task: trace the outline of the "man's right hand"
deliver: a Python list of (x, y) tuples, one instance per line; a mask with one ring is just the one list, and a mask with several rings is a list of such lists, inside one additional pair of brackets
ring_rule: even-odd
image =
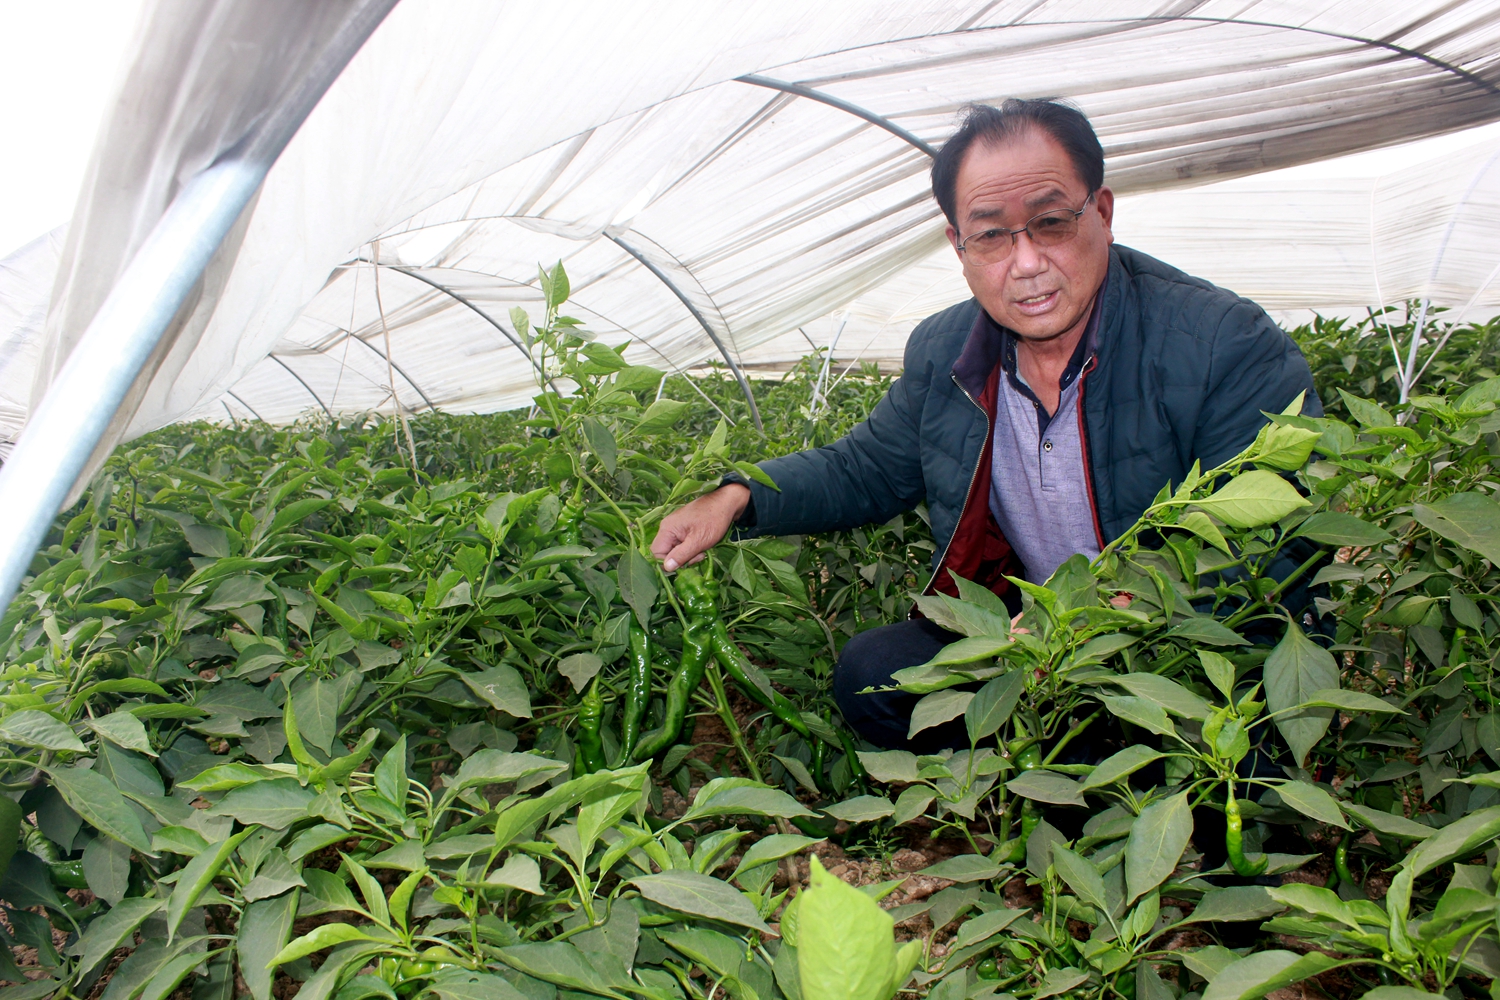
[(750, 490), (742, 484), (730, 483), (685, 505), (663, 519), (651, 547), (652, 555), (661, 560), (667, 572), (702, 561), (704, 552), (723, 539), (733, 524), (742, 514), (750, 500)]

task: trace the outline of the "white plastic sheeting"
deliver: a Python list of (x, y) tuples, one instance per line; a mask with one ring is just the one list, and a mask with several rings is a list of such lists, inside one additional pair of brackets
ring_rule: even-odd
[[(1292, 192), (1245, 175), (1500, 120), (1500, 11), (1495, 3), (1182, 1), (804, 2), (467, 3), (403, 0), (342, 75), (270, 174), (229, 270), (197, 303), (190, 328), (202, 332), (152, 384), (118, 434), (126, 438), (183, 417), (291, 419), (311, 408), (486, 411), (521, 404), (535, 391), (527, 360), (509, 337), (509, 306), (536, 306), (535, 266), (563, 259), (575, 285), (571, 310), (609, 342), (631, 339), (633, 360), (673, 369), (718, 359), (717, 339), (738, 364), (774, 342), (802, 354), (800, 327), (822, 345), (841, 327), (840, 352), (891, 359), (915, 320), (966, 295), (927, 188), (928, 156), (904, 139), (842, 108), (735, 79), (748, 73), (801, 85), (888, 121), (927, 143), (940, 143), (965, 101), (1064, 95), (1089, 113), (1107, 149), (1109, 182), (1120, 194), (1120, 239), (1277, 308), (1358, 305), (1416, 294), (1461, 306), (1498, 261), (1484, 239), (1500, 171), (1470, 160), (1438, 178), (1311, 184)], [(114, 184), (104, 168), (81, 196), (79, 215), (143, 204), (140, 190)], [(64, 291), (52, 302), (45, 342), (63, 345), (90, 316)], [(121, 251), (107, 237), (79, 247), (74, 273)], [(223, 96), (184, 87), (175, 113), (208, 112)], [(251, 18), (244, 29), (264, 41), (279, 29)], [(218, 0), (223, 10), (250, 9), (255, 0)], [(153, 26), (176, 6), (160, 0)]]

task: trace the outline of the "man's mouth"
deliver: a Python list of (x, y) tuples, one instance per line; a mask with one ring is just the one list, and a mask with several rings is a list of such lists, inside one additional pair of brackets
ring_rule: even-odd
[(1058, 295), (1057, 291), (1053, 291), (1021, 299), (1015, 300), (1016, 309), (1028, 315), (1036, 315), (1044, 312), (1051, 308), (1056, 302)]

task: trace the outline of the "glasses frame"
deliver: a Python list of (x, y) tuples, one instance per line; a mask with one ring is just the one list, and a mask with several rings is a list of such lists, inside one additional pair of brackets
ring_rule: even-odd
[[(1077, 210), (1061, 209), (1049, 210), (1032, 217), (1022, 227), (1015, 229), (1008, 229), (1004, 227), (997, 227), (985, 229), (972, 233), (957, 243), (956, 248), (961, 254), (965, 252), (968, 242), (977, 237), (1003, 233), (1009, 236), (1011, 241), (1009, 252), (988, 264), (977, 264), (973, 266), (990, 266), (1008, 259), (1014, 252), (1020, 234), (1025, 233), (1038, 247), (1043, 246), (1030, 231), (1030, 227), (1039, 219), (1064, 213), (1071, 213), (1075, 221), (1083, 215), (1094, 201), (1098, 188), (1086, 197), (1081, 208)], [(1076, 230), (1073, 235), (1055, 245), (1060, 245), (1076, 237)]]

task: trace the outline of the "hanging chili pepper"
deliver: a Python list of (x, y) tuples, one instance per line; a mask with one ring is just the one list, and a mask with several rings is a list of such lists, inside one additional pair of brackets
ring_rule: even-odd
[[(847, 731), (839, 728), (838, 733), (853, 777), (865, 788), (868, 784), (868, 775), (858, 756), (851, 737)], [(831, 714), (825, 712), (824, 719), (831, 723)]]
[(1332, 884), (1341, 881), (1352, 888), (1359, 888), (1360, 884), (1349, 867), (1348, 855), (1351, 836), (1346, 835), (1335, 850), (1334, 867), (1334, 878), (1330, 880), (1330, 889)]
[(690, 697), (702, 682), (712, 647), (711, 633), (705, 623), (690, 619), (683, 635), (683, 650), (678, 667), (668, 683), (662, 727), (641, 736), (632, 753), (633, 760), (640, 761), (654, 756), (677, 743), (682, 730)]
[(1250, 862), (1244, 854), (1241, 810), (1235, 792), (1232, 780), (1229, 785), (1225, 809), (1226, 831), (1225, 836), (1226, 850), (1231, 866), (1236, 873), (1244, 877), (1254, 877), (1264, 874), (1268, 866), (1268, 859), (1263, 857), (1257, 862)]
[(621, 732), (622, 760), (629, 760), (640, 734), (640, 725), (646, 713), (651, 694), (651, 646), (648, 633), (639, 623), (632, 620), (629, 630), (629, 673)]
[(599, 682), (596, 676), (580, 702), (577, 715), (579, 730), (578, 744), (579, 768), (581, 774), (593, 773), (607, 766), (603, 750), (601, 732), (603, 709), (603, 700), (599, 690)]
[(570, 498), (560, 512), (554, 526), (554, 532), (557, 545), (578, 545), (582, 543), (582, 517), (584, 509), (582, 489), (584, 484), (580, 481)]
[(818, 789), (826, 794), (830, 794), (831, 788), (826, 775), (826, 745), (820, 738), (812, 737), (808, 742), (810, 754), (809, 770)]

